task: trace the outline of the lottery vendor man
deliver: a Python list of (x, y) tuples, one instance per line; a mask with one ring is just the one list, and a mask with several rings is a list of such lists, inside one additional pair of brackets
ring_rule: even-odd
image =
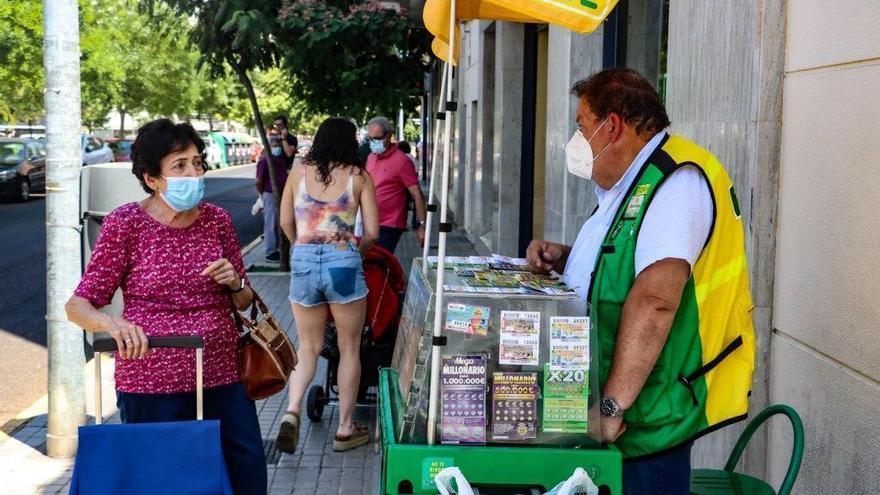
[(745, 417), (754, 366), (754, 334), (742, 219), (731, 179), (719, 161), (710, 152), (683, 137), (666, 133), (670, 122), (660, 96), (646, 79), (630, 69), (615, 68), (602, 71), (574, 84), (571, 92), (578, 99), (577, 128), (565, 149), (568, 172), (594, 182), (599, 206), (583, 225), (573, 247), (535, 239), (526, 250), (529, 263), (538, 269), (558, 271), (565, 283), (576, 290), (598, 330), (598, 371), (601, 388), (601, 440), (615, 444), (624, 455), (624, 494), (689, 494), (690, 452), (695, 438)]

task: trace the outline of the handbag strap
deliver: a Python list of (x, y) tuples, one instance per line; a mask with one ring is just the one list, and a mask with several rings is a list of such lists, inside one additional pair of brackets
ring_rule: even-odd
[(262, 313), (263, 318), (268, 321), (270, 325), (278, 330), (278, 325), (275, 323), (267, 306), (257, 292), (252, 289), (253, 298), (250, 307), (250, 318), (243, 317), (236, 307), (231, 295), (229, 300), (232, 312), (241, 336), (245, 335), (257, 327), (259, 313)]

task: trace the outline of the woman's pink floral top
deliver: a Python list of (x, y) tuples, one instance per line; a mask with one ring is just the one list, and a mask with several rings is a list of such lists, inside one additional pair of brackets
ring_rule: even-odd
[[(199, 216), (190, 226), (181, 229), (165, 226), (153, 218), (137, 203), (129, 203), (118, 208), (106, 217), (90, 261), (75, 293), (98, 307), (109, 304), (117, 288), (122, 288), (124, 319), (141, 327), (147, 336), (199, 335), (204, 338), (204, 384), (206, 389), (239, 381), (236, 359), (238, 332), (232, 316), (229, 295), (226, 289), (200, 273), (211, 263), (221, 258), (228, 259), (241, 276), (245, 277), (240, 248), (229, 214), (220, 207), (205, 203), (199, 205)], [(169, 393), (195, 390), (195, 353), (188, 349), (153, 349), (146, 357), (138, 359), (117, 358), (115, 376), (117, 390), (135, 393)]]

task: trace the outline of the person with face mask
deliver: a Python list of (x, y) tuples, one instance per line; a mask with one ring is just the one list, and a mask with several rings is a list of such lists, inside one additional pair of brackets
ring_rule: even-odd
[[(148, 338), (175, 335), (198, 335), (204, 339), (204, 418), (220, 420), (222, 446), (229, 475), (235, 494), (265, 494), (267, 490), (267, 470), (260, 428), (254, 402), (248, 398), (240, 381), (237, 363), (238, 330), (233, 319), (230, 301), (241, 310), (251, 305), (253, 297), (241, 258), (241, 250), (229, 213), (217, 206), (203, 202), (205, 174), (205, 144), (189, 123), (176, 124), (165, 118), (141, 126), (131, 149), (132, 172), (148, 196), (141, 201), (122, 205), (106, 216), (88, 266), (65, 309), (69, 320), (89, 332), (108, 332), (118, 345), (115, 372), (117, 402), (123, 423), (183, 421), (195, 418), (195, 382), (193, 353), (186, 349), (149, 349)], [(112, 316), (98, 310), (110, 303), (119, 287), (123, 295), (123, 316)]]
[[(264, 224), (263, 233), (263, 244), (265, 252), (265, 260), (270, 263), (279, 263), (281, 258), (278, 249), (278, 215), (268, 168), (266, 156), (262, 154), (257, 164), (255, 186), (262, 199)], [(275, 175), (279, 187), (282, 191), (287, 180), (288, 172), (287, 160), (283, 146), (284, 140), (279, 134), (273, 134), (269, 137), (270, 149)]]
[(396, 145), (391, 143), (392, 129), (390, 121), (384, 117), (375, 117), (368, 122), (367, 131), (370, 153), (366, 161), (366, 169), (375, 181), (376, 195), (380, 218), (380, 234), (377, 244), (393, 253), (401, 236), (406, 230), (407, 201), (410, 194), (413, 198), (419, 224), (416, 230), (417, 237), (420, 245), (424, 243), (426, 212), (425, 201), (419, 185), (419, 180), (412, 162)]
[(702, 147), (665, 131), (670, 123), (661, 99), (649, 82), (633, 70), (619, 68), (605, 70), (575, 84), (571, 92), (578, 98), (577, 129), (564, 149), (570, 180), (588, 179), (594, 181), (598, 205), (581, 228), (573, 247), (542, 240), (532, 241), (527, 250), (528, 261), (535, 269), (558, 272), (580, 297), (576, 310), (589, 315), (597, 327), (602, 441), (613, 443), (624, 455), (623, 486), (625, 494), (689, 494), (691, 448), (695, 438), (746, 416), (755, 352), (744, 230), (732, 182), (721, 163)]

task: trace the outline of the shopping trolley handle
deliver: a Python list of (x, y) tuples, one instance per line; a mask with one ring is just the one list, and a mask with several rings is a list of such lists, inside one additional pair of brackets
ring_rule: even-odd
[[(200, 349), (204, 348), (204, 339), (200, 336), (168, 336), (166, 337), (148, 337), (148, 344), (149, 348), (177, 348)], [(118, 350), (118, 345), (113, 338), (98, 338), (94, 340), (93, 347), (94, 351), (99, 353), (106, 352), (110, 352)]]

